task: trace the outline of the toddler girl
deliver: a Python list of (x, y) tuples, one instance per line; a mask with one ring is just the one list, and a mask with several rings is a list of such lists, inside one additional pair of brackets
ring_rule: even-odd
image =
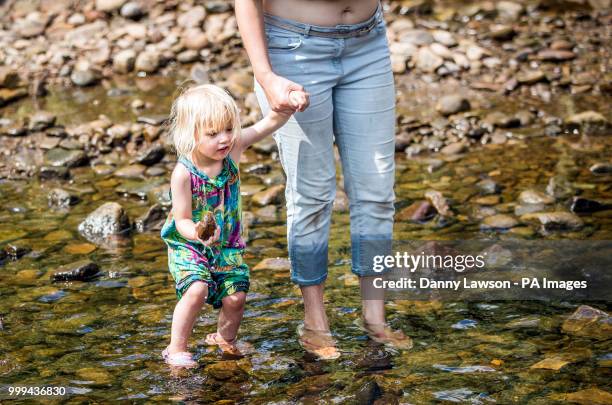
[[(179, 158), (171, 177), (172, 209), (161, 231), (161, 237), (168, 246), (169, 269), (176, 284), (177, 303), (173, 315), (170, 344), (161, 354), (169, 365), (184, 367), (197, 367), (196, 363), (187, 349), (188, 340), (200, 309), (205, 302), (220, 309), (217, 332), (207, 335), (206, 344), (219, 345), (224, 352), (239, 354), (235, 344), (249, 286), (249, 269), (242, 257), (245, 245), (241, 237), (241, 210), (240, 179), (238, 165), (242, 151), (252, 144), (275, 132), (289, 119), (290, 114), (271, 112), (251, 127), (241, 130), (238, 109), (230, 95), (219, 87), (207, 84), (189, 88), (174, 101), (171, 113), (171, 137)], [(296, 111), (301, 111), (308, 106), (308, 95), (302, 91), (291, 91), (290, 98)]]

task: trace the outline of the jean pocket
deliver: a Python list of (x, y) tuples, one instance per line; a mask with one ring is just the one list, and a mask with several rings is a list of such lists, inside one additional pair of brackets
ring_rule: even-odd
[(281, 36), (266, 34), (267, 40), (268, 51), (271, 53), (275, 53), (290, 52), (298, 49), (302, 46), (303, 42), (302, 37), (296, 35), (294, 36)]

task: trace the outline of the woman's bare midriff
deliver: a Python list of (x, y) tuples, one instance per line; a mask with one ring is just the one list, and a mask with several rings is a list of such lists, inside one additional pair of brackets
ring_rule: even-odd
[(355, 24), (365, 21), (373, 15), (376, 10), (379, 0), (263, 0), (264, 13), (308, 24), (330, 27), (338, 25)]

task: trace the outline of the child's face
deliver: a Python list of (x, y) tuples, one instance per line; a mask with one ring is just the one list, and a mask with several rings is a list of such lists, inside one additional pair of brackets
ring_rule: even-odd
[(226, 157), (230, 151), (231, 143), (233, 135), (233, 129), (230, 127), (222, 131), (218, 132), (209, 132), (197, 137), (198, 143), (195, 150), (200, 156), (210, 159), (216, 160), (220, 160)]

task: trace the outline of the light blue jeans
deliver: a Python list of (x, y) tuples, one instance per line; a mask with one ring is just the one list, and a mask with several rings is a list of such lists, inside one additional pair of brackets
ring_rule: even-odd
[[(336, 190), (336, 173), (333, 144), (337, 145), (344, 175), (344, 186), (349, 199), (352, 258), (352, 271), (359, 276), (373, 275), (371, 258), (363, 252), (375, 241), (391, 242), (394, 212), (395, 93), (385, 26), (380, 7), (375, 15), (363, 23), (330, 27), (318, 27), (276, 17), (266, 16), (265, 30), (271, 64), (275, 73), (303, 86), (310, 95), (310, 106), (303, 112), (294, 114), (287, 124), (274, 135), (287, 179), (286, 191), (288, 242), (292, 281), (302, 286), (321, 284), (327, 278), (329, 227)], [(270, 109), (261, 85), (256, 82), (255, 89), (260, 106), (265, 114)], [(347, 34), (348, 38), (327, 38), (316, 35), (315, 31)], [(306, 34), (278, 27), (275, 22), (301, 29), (312, 30)], [(374, 21), (375, 25), (367, 33), (362, 29)]]

